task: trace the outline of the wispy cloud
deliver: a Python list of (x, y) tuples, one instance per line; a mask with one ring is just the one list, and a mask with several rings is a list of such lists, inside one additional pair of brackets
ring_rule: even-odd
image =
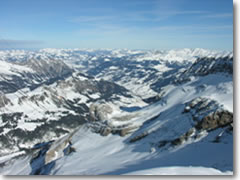
[(110, 16), (79, 16), (74, 18), (73, 18), (69, 20), (70, 22), (77, 23), (84, 23), (91, 22), (91, 23), (93, 22), (106, 21), (114, 19), (114, 17)]
[[(94, 28), (88, 29), (90, 28), (83, 28), (76, 31), (73, 33), (80, 39), (86, 39), (90, 38), (95, 40), (98, 39), (103, 39), (101, 40), (108, 39), (118, 39), (119, 41), (119, 37), (125, 38), (134, 39), (138, 37), (145, 38), (149, 38), (156, 37), (154, 38), (173, 37), (182, 37), (187, 35), (187, 37), (193, 36), (194, 37), (200, 37), (204, 38), (208, 36), (214, 36), (216, 31), (218, 36), (219, 37), (223, 37), (227, 36), (225, 31), (230, 31), (233, 27), (230, 25), (201, 25), (197, 24), (191, 25), (176, 25), (162, 26), (148, 27), (140, 28), (136, 26), (128, 26), (130, 27), (122, 26), (116, 26), (108, 24), (100, 24)], [(232, 36), (228, 34), (230, 37)]]
[(223, 13), (219, 14), (207, 14), (200, 17), (207, 18), (229, 18), (233, 17), (233, 14), (231, 13)]
[(69, 19), (69, 22), (76, 23), (90, 23), (109, 22), (115, 22), (113, 23), (120, 22), (157, 22), (168, 18), (173, 16), (184, 15), (202, 15), (207, 13), (204, 11), (156, 11), (158, 10), (146, 11), (147, 10), (143, 11), (127, 12), (122, 13), (120, 12), (113, 15), (111, 14), (105, 15), (85, 16), (80, 16), (74, 17)]
[(132, 32), (137, 29), (131, 27), (127, 27), (116, 25), (100, 23), (91, 28), (81, 28), (73, 32), (76, 35), (80, 37), (95, 38), (113, 37), (116, 37), (121, 36), (125, 34), (128, 34)]
[(3, 49), (21, 48), (36, 48), (44, 44), (44, 42), (43, 41), (35, 40), (21, 40), (5, 39), (0, 39), (0, 48)]
[(206, 11), (192, 11), (180, 10), (182, 11), (176, 10), (178, 11), (168, 11), (156, 13), (159, 15), (163, 14), (163, 15), (167, 14), (165, 15), (179, 15), (194, 14), (203, 14), (208, 12)]
[(191, 25), (186, 25), (170, 26), (162, 26), (154, 27), (153, 29), (157, 31), (158, 30), (168, 30), (166, 31), (172, 30), (176, 31), (177, 30), (208, 30), (206, 31), (211, 30), (216, 30), (227, 29), (231, 29), (234, 27), (230, 25), (201, 25), (193, 24)]

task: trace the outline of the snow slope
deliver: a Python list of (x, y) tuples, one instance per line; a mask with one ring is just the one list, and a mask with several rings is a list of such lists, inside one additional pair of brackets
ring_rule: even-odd
[[(233, 142), (232, 135), (225, 133), (223, 142), (217, 143), (213, 143), (215, 137), (226, 131), (221, 128), (209, 132), (203, 131), (198, 134), (196, 139), (192, 136), (180, 145), (160, 148), (158, 146), (160, 141), (174, 139), (185, 132), (194, 125), (188, 115), (182, 114), (183, 109), (182, 104), (197, 97), (204, 96), (208, 96), (213, 91), (220, 94), (218, 96), (225, 94), (220, 90), (216, 90), (216, 86), (231, 79), (219, 77), (220, 82), (208, 81), (212, 78), (201, 78), (198, 83), (202, 81), (207, 82), (209, 87), (204, 91), (200, 93), (194, 90), (194, 85), (191, 90), (191, 85), (196, 83), (196, 81), (183, 85), (179, 88), (174, 87), (169, 88), (164, 100), (136, 112), (139, 115), (127, 121), (127, 122), (141, 127), (134, 133), (122, 138), (114, 135), (110, 135), (106, 137), (102, 137), (88, 132), (83, 132), (79, 131), (73, 138), (73, 145), (78, 153), (67, 156), (57, 161), (51, 173), (56, 174), (83, 174), (87, 175), (102, 174), (124, 174), (129, 173), (133, 174), (138, 171), (148, 173), (148, 171), (145, 172), (144, 169), (149, 169), (168, 166), (196, 166), (213, 167), (222, 171), (228, 171), (232, 171), (233, 159), (232, 155), (233, 149)], [(205, 171), (195, 168), (193, 174), (213, 174), (220, 173), (219, 171), (210, 169), (204, 169)], [(130, 143), (131, 139), (144, 132), (148, 132), (148, 136), (139, 141), (134, 143)], [(190, 174), (193, 172), (185, 170), (183, 171), (170, 171), (170, 173), (181, 174)], [(147, 121), (160, 113), (158, 118), (149, 122)], [(227, 99), (232, 97), (232, 92), (227, 95)], [(231, 172), (227, 172), (226, 174), (231, 174)], [(159, 174), (163, 173), (162, 169)], [(231, 107), (228, 108), (231, 112)], [(224, 104), (221, 100), (220, 102)]]
[[(37, 52), (26, 52), (27, 56), (32, 56), (46, 59), (50, 58), (62, 59), (77, 71), (72, 76), (48, 85), (41, 86), (33, 90), (25, 89), (28, 97), (19, 98), (22, 92), (9, 93), (2, 96), (2, 118), (0, 122), (8, 127), (18, 128), (31, 131), (40, 127), (43, 122), (39, 121), (33, 127), (30, 121), (25, 123), (26, 117), (15, 120), (20, 114), (11, 115), (17, 109), (27, 115), (29, 119), (37, 118), (51, 120), (51, 124), (45, 123), (44, 129), (51, 127), (45, 134), (49, 137), (39, 142), (35, 140), (20, 144), (23, 148), (15, 150), (13, 155), (1, 156), (0, 174), (19, 174), (23, 175), (32, 174), (65, 175), (163, 175), (233, 175), (233, 84), (232, 69), (233, 61), (231, 52), (221, 52), (198, 49), (188, 49), (165, 51), (117, 50), (104, 49), (100, 50), (66, 49), (44, 49)], [(22, 52), (6, 52), (3, 58), (10, 58), (12, 53), (20, 53), (22, 58)], [(89, 76), (79, 74), (85, 67), (85, 73), (96, 78), (91, 80)], [(52, 134), (60, 129), (65, 132), (59, 136)], [(33, 107), (38, 108), (40, 112), (30, 110), (29, 103)], [(122, 85), (127, 88), (103, 80), (108, 80)], [(13, 130), (9, 128), (4, 130), (3, 134)], [(7, 123), (6, 118), (12, 118), (11, 123)], [(13, 103), (6, 104), (6, 98)], [(84, 119), (84, 123), (74, 124)], [(68, 119), (62, 119), (67, 113)], [(153, 96), (155, 100), (150, 100)]]
[(193, 167), (189, 166), (191, 167), (172, 167), (158, 168), (148, 169), (140, 171), (137, 171), (125, 174), (123, 175), (232, 175), (232, 173), (230, 172), (222, 172), (218, 170), (211, 168), (197, 167)]
[[(156, 103), (135, 112), (129, 114), (138, 114), (125, 121), (118, 122), (113, 120), (116, 117), (124, 116), (126, 114), (115, 114), (110, 120), (112, 125), (116, 125), (128, 123), (140, 127), (137, 131), (123, 137), (116, 135), (109, 134), (108, 136), (102, 136), (93, 132), (87, 126), (81, 128), (72, 136), (72, 145), (77, 151), (54, 161), (54, 166), (49, 171), (50, 174), (59, 175), (73, 175), (126, 174), (180, 174), (217, 175), (232, 175), (233, 161), (233, 142), (232, 135), (227, 132), (226, 128), (219, 128), (213, 131), (200, 131), (196, 138), (192, 136), (180, 145), (172, 146), (168, 145), (159, 147), (159, 143), (165, 140), (170, 140), (178, 137), (189, 129), (193, 127), (194, 122), (189, 119), (189, 115), (183, 114), (184, 104), (193, 99), (200, 97), (207, 97), (214, 92), (222, 96), (226, 92), (216, 87), (223, 84), (229, 86), (226, 82), (231, 82), (232, 78), (223, 76), (218, 76), (219, 82), (211, 80), (211, 76), (198, 78), (177, 88), (172, 86), (166, 88), (166, 94), (162, 100)], [(135, 137), (146, 131), (149, 135), (133, 143), (129, 142)], [(195, 85), (201, 82), (208, 85), (205, 90), (199, 93)], [(218, 143), (212, 142), (220, 134), (224, 134), (222, 140)], [(227, 99), (233, 95), (231, 91), (224, 96), (230, 96)], [(24, 170), (20, 174), (31, 173)], [(156, 119), (150, 120), (160, 114)], [(7, 173), (15, 173), (8, 170)], [(230, 112), (232, 107), (228, 107)], [(224, 104), (223, 100), (219, 101)]]
[[(222, 151), (216, 155), (216, 151), (220, 148), (227, 148), (233, 144), (228, 145), (222, 144), (217, 147), (206, 140), (203, 142), (199, 142), (189, 145), (186, 149), (182, 148), (179, 150), (174, 150), (162, 152), (158, 150), (155, 152), (150, 151), (150, 146), (146, 144), (140, 146), (135, 144), (129, 144), (123, 143), (127, 138), (112, 135), (105, 137), (89, 132), (89, 130), (81, 129), (72, 138), (73, 146), (76, 148), (76, 152), (57, 160), (53, 168), (51, 169), (50, 174), (55, 175), (116, 175), (120, 174), (131, 175), (135, 175), (142, 174), (147, 175), (150, 173), (156, 175), (216, 175), (232, 175), (231, 170), (225, 167), (220, 170), (218, 166), (214, 167), (214, 163), (227, 163), (230, 157), (225, 155), (229, 151)], [(31, 170), (30, 164), (27, 162), (23, 163), (26, 157), (21, 157), (16, 161), (4, 167), (1, 173), (6, 174), (30, 174)], [(25, 169), (18, 165), (22, 162), (25, 166)], [(233, 149), (229, 149), (230, 153)], [(172, 167), (179, 166), (176, 168)]]

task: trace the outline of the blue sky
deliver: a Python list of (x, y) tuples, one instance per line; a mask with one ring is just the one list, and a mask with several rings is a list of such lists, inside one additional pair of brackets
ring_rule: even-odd
[(225, 50), (232, 50), (233, 46), (233, 14), (232, 10), (233, 2), (230, 0), (37, 0), (1, 0), (0, 5), (0, 48), (119, 48), (142, 49), (162, 49), (195, 48), (203, 48)]

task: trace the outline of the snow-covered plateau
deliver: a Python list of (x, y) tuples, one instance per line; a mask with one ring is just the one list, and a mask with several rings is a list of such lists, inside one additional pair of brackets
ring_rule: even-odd
[(7, 175), (233, 175), (233, 78), (233, 52), (199, 49), (181, 49), (164, 51), (156, 50), (100, 49), (43, 49), (35, 51), (19, 50), (8, 50), (0, 51), (0, 174)]

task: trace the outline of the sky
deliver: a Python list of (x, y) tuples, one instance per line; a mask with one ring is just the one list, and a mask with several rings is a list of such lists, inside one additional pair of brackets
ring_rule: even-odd
[(0, 0), (0, 48), (32, 49), (45, 48), (118, 48), (141, 49), (168, 49), (191, 48), (201, 48), (221, 50), (232, 50), (233, 46), (233, 4), (232, 0), (37, 0)]

